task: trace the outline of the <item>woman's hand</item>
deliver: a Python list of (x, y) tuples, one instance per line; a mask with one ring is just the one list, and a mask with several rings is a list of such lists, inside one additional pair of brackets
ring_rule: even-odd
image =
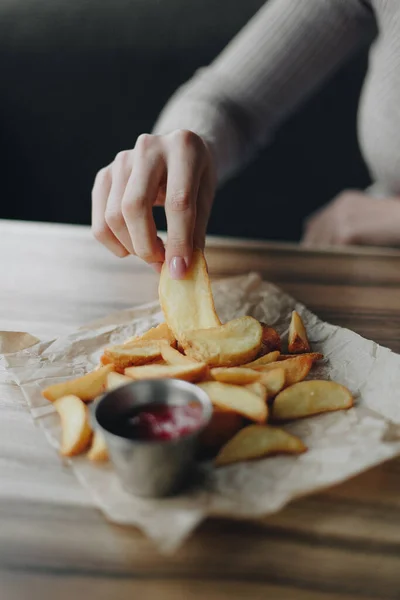
[[(178, 130), (164, 136), (140, 135), (134, 149), (121, 152), (117, 155), (113, 163), (100, 170), (96, 177), (92, 193), (92, 230), (95, 237), (117, 256), (122, 257), (134, 253), (159, 271), (165, 259), (173, 278), (182, 278), (191, 261), (193, 247), (204, 248), (207, 225), (215, 191), (215, 176), (211, 153), (205, 142), (195, 133), (184, 130)], [(167, 242), (165, 248), (157, 233), (152, 211), (154, 205), (164, 205), (167, 219)]]
[(349, 190), (344, 192), (308, 218), (305, 223), (302, 245), (310, 247), (333, 245), (359, 245), (400, 246), (400, 197), (390, 197), (383, 199), (374, 199), (362, 192)]

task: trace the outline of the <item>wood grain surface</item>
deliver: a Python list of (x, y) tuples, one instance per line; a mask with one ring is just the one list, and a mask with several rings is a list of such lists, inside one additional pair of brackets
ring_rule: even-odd
[[(101, 514), (91, 508), (77, 482), (64, 466), (65, 493), (76, 494), (75, 507), (40, 500), (40, 472), (32, 474), (32, 496), (18, 496), (16, 483), (3, 468), (5, 449), (0, 443), (0, 600), (94, 599), (219, 600), (238, 598), (289, 600), (357, 600), (371, 598), (400, 599), (400, 459), (388, 462), (328, 491), (294, 502), (279, 514), (258, 522), (207, 521), (174, 556), (160, 556), (138, 530), (108, 524)], [(0, 222), (0, 330), (27, 331), (42, 338), (57, 336), (111, 312), (157, 298), (157, 276), (134, 258), (117, 260), (93, 241), (87, 228), (67, 226)], [(391, 250), (307, 251), (288, 245), (209, 239), (207, 254), (212, 277), (257, 271), (305, 303), (323, 319), (345, 326), (400, 353), (400, 253)], [(57, 472), (63, 470), (51, 449), (20, 406), (16, 410), (16, 427), (23, 418), (26, 435), (37, 435), (38, 450)], [(28, 477), (28, 457), (25, 472), (22, 468), (14, 477)]]

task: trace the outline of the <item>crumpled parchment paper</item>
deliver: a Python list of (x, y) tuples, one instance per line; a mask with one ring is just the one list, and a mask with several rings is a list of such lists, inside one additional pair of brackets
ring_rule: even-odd
[[(135, 525), (154, 541), (162, 552), (170, 552), (177, 548), (202, 520), (209, 516), (253, 518), (274, 513), (295, 498), (340, 482), (400, 453), (400, 356), (348, 330), (322, 322), (303, 306), (274, 286), (264, 282), (255, 274), (216, 282), (213, 287), (217, 310), (223, 322), (238, 316), (249, 314), (274, 326), (285, 340), (292, 310), (296, 308), (303, 317), (313, 349), (325, 354), (325, 361), (313, 371), (312, 377), (331, 378), (349, 387), (356, 397), (356, 406), (349, 411), (328, 414), (302, 420), (288, 425), (287, 429), (298, 435), (310, 449), (299, 457), (280, 456), (214, 470), (208, 465), (204, 466), (202, 479), (196, 486), (176, 497), (158, 500), (137, 499), (123, 490), (110, 464), (96, 465), (81, 457), (67, 460), (79, 481), (88, 491), (95, 507), (100, 508), (109, 520), (118, 523)], [(164, 320), (159, 305), (155, 302), (135, 309), (117, 313), (65, 337), (49, 342), (38, 342), (27, 334), (3, 334), (0, 338), (0, 364), (9, 381), (19, 386), (30, 408), (32, 416), (42, 427), (50, 443), (57, 449), (60, 432), (59, 420), (52, 406), (41, 395), (41, 389), (52, 383), (81, 375), (96, 366), (104, 346), (122, 342), (125, 338), (142, 332)]]

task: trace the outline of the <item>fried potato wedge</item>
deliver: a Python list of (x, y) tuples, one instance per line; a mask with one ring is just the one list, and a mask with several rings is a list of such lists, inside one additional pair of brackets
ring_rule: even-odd
[(262, 339), (262, 346), (260, 354), (264, 355), (269, 353), (273, 351), (281, 351), (281, 340), (279, 335), (277, 331), (273, 328), (261, 322), (263, 330)]
[(242, 367), (247, 368), (252, 368), (265, 365), (270, 363), (275, 362), (280, 359), (280, 352), (278, 351), (273, 351), (269, 353), (268, 353), (249, 363), (242, 365)]
[(153, 361), (161, 358), (161, 349), (163, 345), (167, 345), (168, 342), (156, 340), (152, 341), (139, 342), (127, 346), (121, 345), (112, 346), (105, 349), (104, 356), (114, 364), (117, 370), (122, 370), (129, 366), (149, 364)]
[(259, 373), (253, 369), (249, 369), (240, 367), (218, 367), (210, 370), (210, 375), (213, 380), (236, 385), (244, 385), (258, 381), (260, 378), (260, 373)]
[(167, 264), (163, 264), (159, 285), (159, 299), (167, 324), (179, 342), (186, 331), (217, 327), (221, 324), (215, 309), (212, 292), (205, 259), (201, 250), (195, 249), (193, 253), (191, 265), (184, 279), (176, 280), (171, 278)]
[[(317, 362), (324, 359), (324, 355), (320, 353), (316, 352), (311, 352), (309, 353), (303, 353), (302, 356), (306, 356), (311, 358), (313, 362)], [(280, 354), (278, 358), (277, 359), (278, 361), (282, 361), (294, 358), (294, 354)]]
[(172, 332), (168, 327), (167, 323), (163, 322), (140, 335), (129, 338), (123, 343), (124, 346), (135, 345), (139, 342), (155, 341), (160, 340), (164, 340), (170, 345), (174, 346), (176, 342), (175, 338)]
[(286, 378), (285, 370), (279, 367), (265, 372), (259, 372), (260, 376), (259, 382), (264, 386), (267, 392), (268, 397), (273, 397), (277, 395), (285, 386)]
[(103, 354), (100, 358), (100, 366), (96, 368), (102, 368), (100, 367), (105, 366), (111, 364), (112, 364), (112, 360)]
[(313, 360), (309, 355), (305, 354), (303, 355), (299, 355), (283, 361), (279, 361), (255, 368), (257, 371), (266, 372), (278, 368), (284, 369), (285, 373), (285, 386), (287, 387), (293, 385), (293, 384), (303, 380), (308, 375), (313, 364)]
[(289, 328), (288, 341), (288, 349), (290, 353), (299, 353), (310, 352), (310, 344), (308, 339), (306, 330), (303, 322), (299, 314), (295, 311), (293, 311)]
[(106, 384), (106, 390), (109, 391), (116, 389), (122, 386), (127, 384), (132, 383), (132, 379), (122, 374), (116, 372), (112, 372), (107, 375)]
[(79, 454), (85, 450), (89, 444), (91, 439), (92, 433), (89, 422), (89, 412), (88, 408), (82, 400), (77, 395), (68, 395), (59, 398), (54, 401), (54, 406), (61, 419), (62, 436), (61, 440), (60, 453), (63, 456), (73, 456)]
[(231, 439), (227, 443), (220, 451), (215, 460), (215, 466), (223, 466), (238, 462), (259, 459), (267, 456), (279, 454), (299, 454), (305, 452), (307, 448), (299, 438), (279, 428), (269, 426), (251, 425), (242, 429)]
[(214, 407), (212, 417), (200, 436), (200, 445), (206, 448), (217, 450), (222, 446), (239, 431), (243, 424), (244, 418), (239, 414), (232, 411), (216, 407)]
[(297, 383), (282, 391), (275, 399), (273, 405), (273, 419), (277, 421), (283, 421), (311, 416), (326, 412), (348, 409), (352, 407), (354, 402), (351, 392), (345, 387), (333, 381), (319, 380), (311, 380)]
[(161, 353), (162, 357), (166, 364), (173, 365), (191, 365), (196, 364), (196, 361), (186, 356), (177, 350), (165, 344), (161, 349)]
[(268, 416), (268, 408), (266, 403), (257, 395), (243, 386), (239, 386), (213, 381), (198, 384), (200, 388), (204, 390), (208, 395), (213, 405), (219, 408), (233, 411), (253, 421), (260, 423), (264, 423)]
[(87, 455), (88, 459), (93, 462), (106, 462), (109, 458), (108, 450), (106, 444), (103, 434), (99, 431), (95, 431), (93, 437), (91, 446)]
[(237, 385), (248, 385), (253, 383), (257, 383), (263, 386), (265, 393), (269, 396), (274, 396), (282, 390), (285, 384), (285, 371), (282, 367), (277, 367), (269, 371), (264, 372), (246, 368), (238, 367), (223, 368), (223, 367), (211, 369), (210, 374), (211, 378), (215, 381)]
[(244, 316), (230, 321), (219, 327), (206, 329), (189, 331), (185, 333), (181, 340), (185, 353), (193, 359), (207, 363), (210, 367), (233, 367), (253, 360), (258, 353), (261, 345), (262, 327), (256, 319), (248, 316)]
[(105, 391), (107, 375), (114, 370), (114, 364), (109, 364), (78, 378), (49, 386), (43, 390), (42, 395), (48, 400), (53, 402), (64, 396), (74, 395), (84, 401), (91, 401)]
[(254, 393), (261, 398), (264, 402), (267, 401), (268, 397), (267, 389), (263, 384), (258, 381), (256, 381), (256, 382), (248, 384), (245, 387), (250, 391)]
[(184, 380), (190, 382), (196, 382), (202, 380), (209, 369), (205, 363), (199, 363), (191, 362), (191, 364), (185, 365), (148, 365), (133, 367), (128, 367), (125, 371), (125, 375), (135, 380), (152, 379), (160, 379), (164, 378)]

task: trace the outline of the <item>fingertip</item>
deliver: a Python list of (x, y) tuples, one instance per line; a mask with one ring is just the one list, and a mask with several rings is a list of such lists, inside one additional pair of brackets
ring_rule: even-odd
[(120, 247), (115, 253), (119, 258), (125, 258), (131, 254), (126, 248), (121, 245), (121, 249)]
[(186, 274), (188, 269), (189, 263), (188, 259), (186, 259), (180, 256), (175, 256), (170, 259), (168, 266), (170, 274), (173, 279), (179, 280), (184, 278)]
[(161, 262), (154, 262), (156, 263), (151, 263), (151, 267), (159, 274), (160, 274), (163, 266), (163, 263)]

